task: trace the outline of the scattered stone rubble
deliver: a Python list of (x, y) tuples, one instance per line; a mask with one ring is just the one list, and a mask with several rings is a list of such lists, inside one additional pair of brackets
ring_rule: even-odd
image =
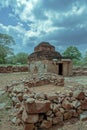
[(42, 73), (38, 74), (34, 74), (30, 76), (29, 77), (19, 81), (14, 82), (8, 85), (7, 84), (7, 89), (9, 86), (11, 90), (11, 87), (22, 84), (25, 86), (28, 86), (30, 88), (38, 86), (44, 86), (42, 85), (52, 84), (58, 86), (64, 86), (64, 77), (62, 76), (56, 75), (58, 74), (48, 73)]
[(50, 129), (52, 126), (57, 125), (61, 126), (65, 123), (64, 122), (73, 118), (82, 120), (86, 120), (87, 118), (87, 91), (82, 90), (78, 89), (80, 90), (71, 91), (68, 93), (53, 92), (49, 93), (43, 92), (45, 93), (36, 93), (29, 88), (28, 86), (23, 83), (20, 84), (7, 87), (7, 91), (12, 99), (14, 108), (14, 115), (13, 113), (14, 118), (13, 119), (14, 123), (17, 123), (18, 125), (23, 124), (24, 128), (24, 130), (43, 130)]
[(0, 66), (0, 73), (6, 73), (19, 72), (28, 72), (28, 67), (26, 66)]
[(38, 74), (33, 74), (30, 78), (25, 81), (24, 80), (24, 85), (30, 87), (40, 86), (44, 85), (51, 84), (58, 86), (64, 86), (64, 80), (63, 76), (60, 76), (56, 74), (50, 73), (40, 73)]

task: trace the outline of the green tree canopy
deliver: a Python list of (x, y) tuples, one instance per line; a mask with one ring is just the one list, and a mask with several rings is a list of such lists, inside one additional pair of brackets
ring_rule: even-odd
[(9, 34), (4, 34), (0, 33), (0, 44), (7, 46), (10, 44), (14, 44), (15, 42), (12, 36), (8, 35)]
[(27, 64), (28, 60), (28, 54), (24, 52), (21, 52), (15, 55), (15, 62), (18, 63), (23, 64)]
[(72, 46), (68, 47), (63, 53), (63, 56), (68, 57), (72, 58), (70, 59), (75, 59), (80, 60), (81, 58), (81, 53), (78, 49), (78, 48), (74, 46)]
[(0, 32), (0, 63), (3, 64), (1, 63), (6, 63), (6, 59), (8, 55), (13, 54), (13, 50), (10, 46), (14, 44), (15, 44), (15, 42), (12, 36), (10, 36), (7, 34), (1, 34)]
[(72, 59), (75, 66), (76, 65), (81, 64), (81, 60), (82, 56), (80, 51), (79, 51), (77, 47), (73, 46), (69, 46), (63, 53), (64, 58), (65, 57), (68, 57)]
[(84, 56), (83, 59), (83, 65), (87, 66), (87, 51), (86, 51)]
[(7, 59), (7, 63), (10, 64), (15, 64), (20, 65), (29, 63), (28, 62), (28, 53), (23, 52), (19, 52), (21, 53), (18, 53), (14, 55), (8, 57)]

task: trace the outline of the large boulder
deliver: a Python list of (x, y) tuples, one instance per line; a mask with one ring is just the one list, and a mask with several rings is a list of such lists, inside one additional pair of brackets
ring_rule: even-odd
[(35, 101), (31, 103), (29, 102), (25, 102), (24, 105), (25, 103), (25, 107), (26, 111), (30, 114), (31, 113), (46, 113), (50, 108), (50, 104), (51, 104), (49, 100), (39, 101), (40, 100), (35, 100)]
[(41, 124), (40, 128), (43, 128), (41, 129), (46, 128), (47, 129), (52, 127), (52, 121), (44, 120), (43, 120)]
[(24, 130), (34, 130), (34, 124), (24, 124)]
[(83, 100), (85, 97), (85, 95), (83, 91), (81, 90), (77, 90), (73, 92), (73, 97), (74, 97), (79, 100)]
[(51, 93), (46, 94), (46, 96), (47, 100), (54, 101), (52, 100), (58, 99), (58, 98), (57, 94), (53, 93), (49, 94)]
[(83, 110), (87, 110), (87, 99), (86, 99), (82, 101), (81, 108)]
[(64, 99), (62, 103), (62, 107), (66, 110), (70, 110), (73, 106), (72, 107), (72, 103), (65, 99)]

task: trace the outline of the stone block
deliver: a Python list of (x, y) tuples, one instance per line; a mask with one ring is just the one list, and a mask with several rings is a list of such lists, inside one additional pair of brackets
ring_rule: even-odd
[(33, 123), (31, 124), (36, 123), (37, 123), (39, 119), (39, 115), (37, 114), (26, 114), (28, 113), (24, 110), (22, 114), (22, 118), (23, 122), (28, 123)]
[(43, 130), (43, 128), (47, 129), (52, 127), (52, 121), (47, 120), (43, 120), (43, 122), (41, 124), (40, 128), (42, 128)]
[(84, 121), (87, 120), (87, 111), (84, 111), (84, 112), (80, 114), (80, 120)]
[(53, 123), (52, 121), (53, 125), (55, 124), (62, 125), (63, 125), (63, 116), (61, 117), (54, 117), (53, 119)]
[(46, 95), (47, 100), (53, 101), (54, 100), (58, 98), (58, 96), (54, 93), (49, 94), (51, 93), (47, 94)]
[(83, 100), (85, 97), (85, 96), (84, 92), (80, 90), (77, 90), (73, 92), (73, 97), (74, 97), (79, 100)]
[(72, 108), (72, 104), (67, 100), (63, 100), (62, 105), (63, 108), (67, 110), (70, 110)]
[(64, 120), (66, 120), (71, 119), (73, 115), (73, 111), (66, 111), (68, 112), (64, 113)]
[(34, 124), (24, 124), (24, 130), (34, 130)]
[(23, 103), (25, 104), (25, 108), (28, 113), (46, 113), (50, 108), (50, 103), (51, 105), (50, 101), (46, 100), (43, 101), (35, 100), (35, 102), (31, 103), (27, 102)]
[(83, 100), (85, 101), (82, 101), (81, 106), (82, 111), (83, 110), (87, 110), (87, 99)]

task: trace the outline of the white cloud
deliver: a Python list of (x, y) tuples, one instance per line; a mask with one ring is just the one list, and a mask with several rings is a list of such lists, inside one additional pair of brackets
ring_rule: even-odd
[(4, 32), (8, 33), (9, 31), (8, 27), (3, 25), (4, 24), (0, 23), (0, 29), (3, 33)]
[(17, 37), (21, 37), (19, 38), (23, 39), (23, 35), (27, 32), (26, 31), (23, 27), (22, 29), (22, 26), (19, 25), (15, 26), (10, 25), (6, 26), (2, 24), (0, 24), (0, 31), (2, 31), (2, 33), (5, 33), (10, 35), (14, 37), (14, 41)]
[(26, 22), (31, 20), (32, 22), (34, 19), (34, 14), (32, 13), (35, 7), (39, 2), (39, 0), (27, 0), (29, 1), (25, 0), (15, 0), (15, 5), (12, 6), (14, 6), (14, 10), (15, 14), (19, 17), (21, 21), (26, 21)]
[[(13, 38), (18, 38), (19, 41), (18, 42), (21, 40), (21, 43), (18, 44), (21, 44), (22, 46), (26, 46), (29, 44), (35, 44), (42, 40), (48, 40), (48, 42), (50, 41), (56, 44), (56, 48), (57, 47), (57, 43), (62, 44), (59, 48), (61, 51), (62, 49), (62, 45), (67, 44), (67, 40), (68, 41), (72, 43), (72, 40), (77, 41), (80, 39), (79, 42), (82, 41), (80, 38), (83, 34), (84, 39), (83, 40), (83, 41), (87, 40), (85, 34), (87, 33), (85, 28), (87, 27), (87, 22), (86, 24), (87, 19), (86, 17), (87, 13), (86, 8), (86, 4), (83, 4), (79, 3), (83, 0), (77, 0), (74, 2), (73, 0), (67, 1), (69, 0), (63, 0), (67, 2), (61, 2), (61, 0), (19, 0), (1, 0), (0, 3), (2, 6), (3, 7), (7, 7), (10, 5), (12, 8), (12, 12), (8, 15), (12, 18), (17, 18), (18, 22), (16, 26), (11, 26), (13, 25), (6, 26), (2, 24), (0, 24), (0, 30), (2, 30), (2, 32), (5, 32), (15, 37)], [(56, 3), (57, 1), (57, 5)]]

